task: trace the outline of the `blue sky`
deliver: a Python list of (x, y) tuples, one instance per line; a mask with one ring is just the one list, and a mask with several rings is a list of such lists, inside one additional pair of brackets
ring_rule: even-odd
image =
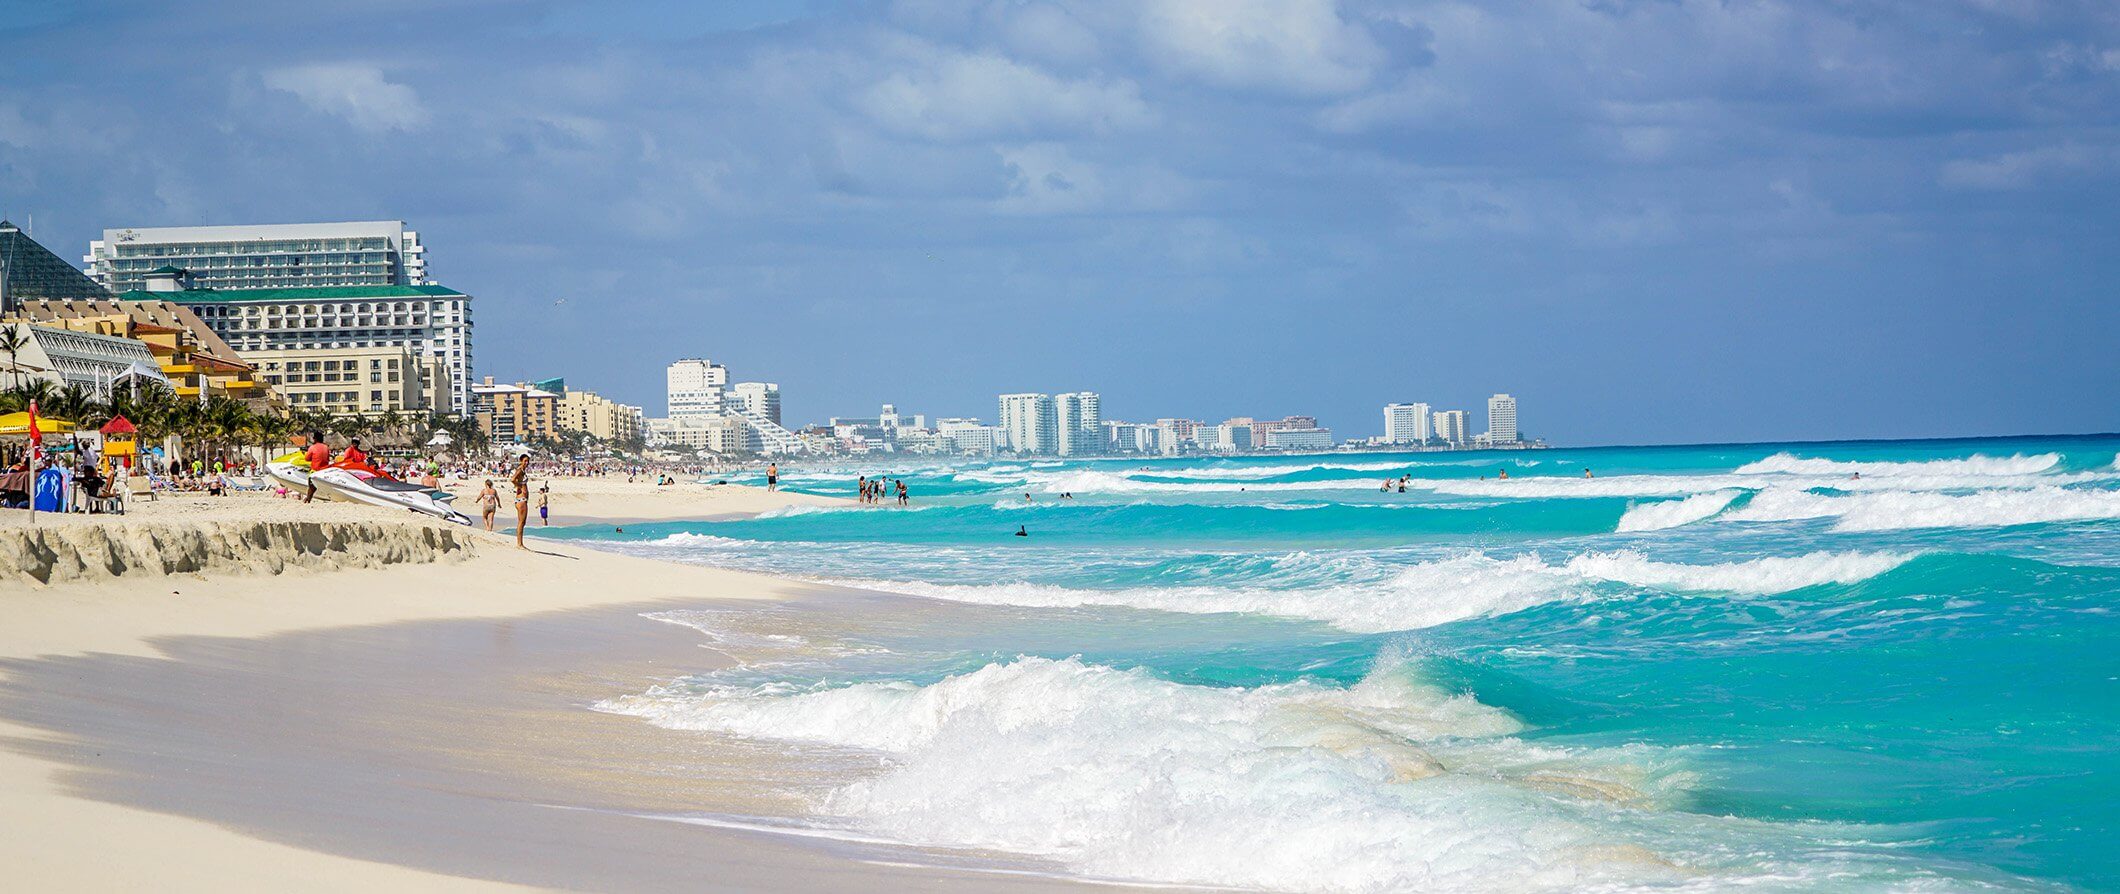
[(2120, 3), (2022, 0), (1438, 3), (1373, 0), (1190, 0), (604, 5), (486, 0), (373, 0), (358, 4), (0, 2), (0, 209), (70, 258), (106, 227), (405, 218), (423, 234), (437, 279), (476, 296), (478, 367), (503, 379), (552, 375), (661, 411), (661, 365), (705, 354), (744, 378), (780, 381), (794, 420), (869, 414), (884, 400), (916, 413), (991, 417), (1000, 391), (1098, 389), (1113, 417), (1315, 414), (1346, 436), (1380, 431), (1382, 403), (1404, 399), (1477, 409), (1493, 390), (1517, 394), (1526, 432), (1572, 444), (2120, 430)]

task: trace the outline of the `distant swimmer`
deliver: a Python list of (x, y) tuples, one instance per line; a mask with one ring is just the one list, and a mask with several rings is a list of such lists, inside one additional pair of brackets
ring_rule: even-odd
[(1402, 494), (1407, 492), (1407, 483), (1402, 479), (1397, 486), (1397, 492)]
[(1502, 480), (1507, 480), (1509, 476), (1507, 471), (1508, 470), (1504, 469), (1499, 471), (1498, 479)]
[(1584, 471), (1584, 478), (1588, 479), (1594, 477), (1591, 469), (1586, 468)]
[(1013, 535), (1020, 537), (1027, 537), (1028, 535), (1026, 526), (1022, 525), (1019, 525), (1019, 530)]
[(1386, 479), (1380, 487), (1380, 492), (1390, 492), (1392, 484), (1391, 479)]
[(1861, 476), (1858, 470), (1851, 475), (1851, 480), (1860, 480)]
[(1026, 502), (1034, 502), (1032, 495), (1027, 492), (1023, 495)]

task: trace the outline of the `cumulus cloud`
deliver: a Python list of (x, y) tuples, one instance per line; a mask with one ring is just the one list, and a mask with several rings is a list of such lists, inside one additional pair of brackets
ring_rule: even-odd
[(1387, 56), (1365, 29), (1342, 18), (1335, 0), (1151, 0), (1140, 5), (1139, 29), (1147, 52), (1153, 62), (1219, 86), (1268, 89), (1296, 94), (1332, 94), (1353, 91), (1367, 84)]
[(321, 63), (273, 69), (263, 73), (262, 81), (267, 88), (292, 94), (313, 109), (342, 118), (358, 128), (369, 132), (410, 131), (426, 126), (431, 116), (412, 86), (388, 81), (378, 66), (354, 63)]
[(891, 72), (861, 92), (857, 104), (876, 123), (899, 133), (939, 140), (954, 140), (1103, 133), (1140, 127), (1154, 118), (1133, 82), (1121, 79), (1065, 79), (1000, 55), (934, 49)]

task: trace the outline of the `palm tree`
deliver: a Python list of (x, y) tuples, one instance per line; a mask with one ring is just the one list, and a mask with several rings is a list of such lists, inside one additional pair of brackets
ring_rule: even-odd
[(7, 354), (10, 374), (10, 387), (19, 384), (20, 376), (17, 358), (19, 352), (30, 344), (30, 335), (18, 324), (7, 324), (4, 328), (0, 328), (0, 352)]

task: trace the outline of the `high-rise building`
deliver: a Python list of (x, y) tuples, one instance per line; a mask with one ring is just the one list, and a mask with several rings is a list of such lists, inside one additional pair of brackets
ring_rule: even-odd
[(937, 421), (937, 432), (942, 448), (950, 452), (973, 455), (991, 455), (1001, 449), (1005, 442), (1005, 435), (1001, 427), (984, 425), (978, 419), (956, 418), (947, 418)]
[(776, 425), (782, 424), (780, 386), (776, 383), (754, 382), (742, 382), (731, 386), (730, 391), (737, 402)]
[(642, 408), (612, 401), (593, 392), (567, 388), (561, 393), (556, 426), (564, 431), (579, 431), (608, 442), (623, 445), (639, 440), (643, 435)]
[(26, 233), (7, 220), (0, 220), (0, 313), (12, 312), (25, 299), (103, 300), (112, 297), (107, 290), (37, 242)]
[(1515, 397), (1505, 393), (1498, 393), (1490, 397), (1488, 404), (1488, 430), (1485, 436), (1490, 444), (1509, 444), (1518, 441), (1517, 404)]
[(144, 288), (119, 294), (123, 301), (168, 301), (188, 307), (245, 360), (260, 365), (277, 351), (358, 348), (401, 348), (423, 357), (439, 358), (448, 369), (452, 392), (447, 412), (471, 412), (472, 322), (469, 295), (438, 285), (388, 285), (226, 289), (196, 288), (184, 271), (167, 267), (148, 272)]
[(1429, 440), (1433, 431), (1431, 423), (1431, 406), (1425, 403), (1391, 403), (1384, 407), (1385, 427), (1384, 441), (1394, 444), (1422, 444)]
[(147, 274), (165, 266), (185, 270), (201, 288), (226, 289), (430, 285), (424, 249), (416, 232), (406, 229), (403, 221), (353, 222), (241, 226), (163, 227), (106, 229), (102, 240), (92, 241), (85, 261), (93, 278), (114, 293), (146, 288)]
[(1329, 450), (1335, 445), (1331, 429), (1312, 426), (1298, 428), (1288, 427), (1276, 428), (1266, 431), (1262, 446), (1269, 449), (1302, 450)]
[(446, 368), (437, 358), (425, 357), (401, 347), (290, 349), (261, 354), (257, 366), (260, 377), (283, 394), (292, 409), (341, 415), (395, 412), (420, 415), (446, 408), (450, 389)]
[(1064, 456), (1092, 455), (1100, 452), (1103, 444), (1100, 395), (1093, 392), (1057, 394), (1053, 399), (1057, 445), (1055, 453)]
[(1000, 394), (999, 401), (1000, 427), (1006, 435), (1010, 449), (1019, 454), (1038, 455), (1055, 455), (1059, 447), (1055, 402), (1050, 395), (1039, 393)]
[(706, 359), (692, 358), (671, 363), (666, 371), (668, 418), (675, 420), (705, 420), (723, 415), (725, 395), (729, 381), (728, 372), (722, 365)]
[(1469, 422), (1469, 414), (1462, 410), (1446, 410), (1433, 413), (1434, 436), (1448, 444), (1460, 446), (1470, 441)]

